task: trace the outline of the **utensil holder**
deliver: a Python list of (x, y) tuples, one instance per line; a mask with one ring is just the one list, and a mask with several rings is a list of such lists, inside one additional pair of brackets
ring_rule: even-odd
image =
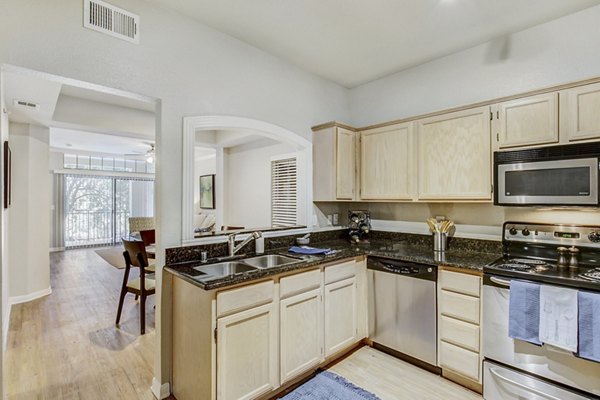
[(443, 252), (446, 250), (447, 246), (447, 233), (443, 232), (434, 232), (433, 235), (433, 250), (437, 252)]

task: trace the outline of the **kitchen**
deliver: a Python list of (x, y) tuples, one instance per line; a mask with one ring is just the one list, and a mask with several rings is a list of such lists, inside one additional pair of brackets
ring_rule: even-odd
[[(331, 120), (350, 121), (352, 126), (340, 127), (354, 134), (354, 126), (362, 132), (364, 127), (381, 128), (376, 125), (396, 120), (422, 125), (416, 129), (428, 129), (432, 136), (428, 144), (443, 147), (454, 145), (453, 150), (462, 147), (455, 144), (436, 140), (435, 119), (441, 115), (427, 115), (457, 107), (465, 109), (451, 111), (464, 114), (471, 104), (483, 107), (482, 101), (500, 107), (502, 103), (512, 101), (506, 97), (527, 95), (536, 96), (586, 86), (582, 84), (568, 88), (559, 86), (598, 76), (597, 61), (584, 43), (588, 43), (593, 48), (597, 7), (585, 12), (561, 19), (544, 26), (511, 36), (511, 51), (509, 57), (495, 64), (484, 57), (489, 49), (487, 46), (466, 50), (461, 54), (429, 63), (425, 67), (365, 86), (359, 86), (350, 93), (352, 111), (346, 111), (340, 104), (344, 102), (344, 90), (326, 84), (330, 98), (318, 100), (320, 110), (313, 114), (308, 104), (316, 100), (303, 89), (304, 77), (298, 77), (298, 84), (284, 83), (285, 90), (278, 92), (277, 83), (283, 82), (283, 77), (272, 78), (273, 98), (289, 98), (284, 92), (295, 89), (304, 100), (298, 100), (297, 114), (290, 112), (281, 102), (252, 95), (229, 114), (249, 115), (259, 120), (267, 120), (310, 137), (309, 127)], [(467, 172), (478, 171), (476, 178), (463, 182), (458, 179), (441, 181), (444, 171), (435, 169), (432, 160), (422, 157), (420, 152), (411, 150), (408, 155), (416, 157), (408, 164), (417, 175), (427, 168), (423, 178), (413, 175), (412, 186), (420, 179), (430, 178), (427, 192), (420, 193), (425, 201), (413, 200), (410, 196), (415, 195), (414, 188), (406, 187), (394, 193), (394, 201), (375, 201), (367, 205), (374, 219), (372, 228), (374, 232), (386, 230), (378, 227), (379, 221), (407, 221), (408, 228), (396, 227), (392, 229), (426, 233), (425, 221), (429, 216), (442, 215), (468, 226), (487, 225), (495, 228), (496, 244), (502, 236), (500, 224), (504, 221), (578, 223), (584, 225), (599, 225), (588, 220), (598, 219), (595, 212), (562, 211), (504, 208), (492, 206), (491, 191), (492, 152), (476, 152), (489, 158), (468, 161), (478, 162), (481, 168), (466, 164)], [(31, 49), (39, 49), (32, 38), (25, 38), (26, 45), (23, 50), (5, 44), (2, 60), (8, 62), (106, 84), (115, 84), (122, 87), (155, 95), (163, 99), (164, 113), (163, 138), (159, 137), (157, 147), (159, 163), (162, 155), (165, 169), (157, 178), (159, 198), (159, 240), (161, 249), (174, 248), (181, 244), (181, 215), (182, 169), (178, 160), (182, 150), (182, 138), (165, 131), (180, 132), (183, 116), (226, 113), (229, 108), (218, 104), (227, 104), (228, 99), (236, 97), (235, 93), (216, 94), (214, 104), (206, 104), (200, 108), (175, 99), (172, 88), (168, 84), (156, 81), (158, 89), (142, 82), (149, 77), (140, 71), (140, 77), (117, 66), (113, 74), (119, 78), (108, 77), (88, 59), (82, 60), (86, 68), (70, 67), (56, 62), (43, 51), (35, 52), (40, 55), (33, 57)], [(317, 198), (317, 187), (313, 188), (315, 199), (325, 215), (337, 213), (344, 222), (348, 210), (366, 208), (357, 191), (342, 193), (341, 200), (331, 197)], [(158, 346), (155, 373), (159, 388), (153, 392), (160, 394), (163, 387), (168, 388), (170, 371), (169, 360), (170, 337), (166, 334), (157, 336)], [(159, 328), (168, 330), (170, 299), (169, 291), (165, 288), (158, 314), (164, 313), (164, 325)], [(460, 192), (445, 192), (443, 197), (438, 190), (439, 182), (450, 182), (460, 187)], [(73, 32), (78, 32), (72, 23), (54, 35), (57, 43)], [(156, 16), (160, 14), (148, 4), (138, 7), (147, 15)], [(245, 81), (249, 93), (259, 92), (265, 88)], [(483, 125), (483, 119), (489, 120), (490, 114), (481, 112), (473, 117)], [(476, 143), (462, 142), (477, 150), (480, 145), (487, 145), (486, 141)], [(179, 16), (165, 13), (173, 24), (179, 24)], [(47, 26), (47, 32), (57, 32), (51, 22), (39, 21)], [(467, 232), (467, 227), (458, 226), (455, 244), (461, 233)], [(557, 45), (544, 48), (538, 44), (546, 40)], [(570, 131), (557, 129), (558, 143), (564, 138), (561, 133)], [(216, 34), (203, 32), (203, 36), (218, 36), (217, 41), (227, 41)], [(78, 39), (71, 39), (77, 42), (70, 45), (69, 50), (86, 46), (78, 46)], [(491, 147), (494, 131), (489, 127), (489, 143)], [(377, 185), (372, 185), (370, 195), (377, 195)], [(413, 214), (408, 218), (392, 218), (399, 214)], [(124, 52), (131, 48), (123, 46), (113, 51)], [(578, 41), (582, 46), (573, 46), (569, 39)], [(150, 79), (155, 81), (160, 74), (150, 74)], [(357, 201), (352, 204), (348, 197), (356, 196)], [(353, 152), (350, 160), (360, 162)], [(315, 158), (314, 162), (324, 161), (331, 162), (331, 158), (322, 160)], [(456, 198), (467, 192), (468, 199)], [(79, 10), (73, 7), (70, 12), (78, 15)], [(567, 122), (557, 115), (557, 123)], [(492, 235), (487, 230), (478, 237)], [(411, 157), (398, 157), (398, 163)], [(414, 137), (414, 133), (406, 132), (405, 137)], [(354, 183), (353, 176), (344, 182)], [(269, 59), (265, 64), (280, 62)], [(94, 55), (90, 60), (102, 61)], [(206, 87), (212, 87), (210, 82), (204, 81)], [(24, 10), (15, 14), (24, 17)], [(142, 57), (139, 50), (133, 57)], [(555, 97), (561, 101), (562, 97), (559, 92)], [(257, 76), (263, 76), (262, 72), (254, 71)], [(470, 61), (481, 60), (474, 63), (469, 69)], [(200, 93), (202, 86), (193, 88)], [(560, 112), (564, 109), (553, 103)], [(407, 146), (404, 150), (419, 149)], [(189, 21), (188, 29), (195, 29)], [(332, 166), (322, 171), (333, 171)], [(571, 37), (564, 42), (563, 35)], [(172, 70), (163, 64), (163, 70)], [(532, 93), (540, 89), (545, 93)], [(534, 143), (544, 143), (535, 138)], [(410, 223), (424, 224), (416, 227)], [(213, 74), (207, 80), (216, 79)], [(488, 172), (487, 176), (483, 171), (484, 166)], [(178, 82), (183, 87), (188, 83)], [(587, 31), (579, 31), (583, 26)], [(558, 51), (562, 57), (556, 57)]]

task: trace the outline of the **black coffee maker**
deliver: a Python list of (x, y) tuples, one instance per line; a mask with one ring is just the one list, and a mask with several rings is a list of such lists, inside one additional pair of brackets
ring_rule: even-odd
[(349, 224), (348, 222), (350, 241), (354, 243), (369, 243), (369, 233), (371, 229), (370, 211), (358, 210), (360, 211), (348, 211)]

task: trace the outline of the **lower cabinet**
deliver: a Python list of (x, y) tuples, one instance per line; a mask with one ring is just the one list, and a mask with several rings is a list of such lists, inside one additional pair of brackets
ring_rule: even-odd
[(475, 390), (481, 391), (482, 375), (481, 371), (482, 359), (480, 353), (481, 331), (480, 327), (481, 305), (480, 297), (481, 289), (481, 276), (441, 269), (438, 275), (438, 334), (439, 340), (438, 351), (439, 365), (443, 371), (443, 375)]
[(323, 358), (323, 312), (322, 291), (321, 287), (284, 299), (280, 300), (280, 334), (281, 382), (285, 383), (320, 363)]
[(176, 276), (171, 276), (173, 284), (173, 388), (173, 394), (180, 400), (246, 400), (267, 397), (275, 390), (349, 349), (366, 336), (367, 329), (366, 260), (353, 258), (334, 263), (329, 263), (308, 271), (273, 278), (230, 289), (206, 291)]
[(357, 295), (356, 278), (352, 277), (341, 281), (325, 285), (324, 292), (325, 328), (325, 356), (327, 357), (334, 354), (339, 351), (352, 345), (357, 341)]
[(275, 303), (271, 303), (217, 319), (217, 396), (219, 400), (252, 399), (262, 394), (269, 392), (279, 386), (278, 375), (278, 328)]

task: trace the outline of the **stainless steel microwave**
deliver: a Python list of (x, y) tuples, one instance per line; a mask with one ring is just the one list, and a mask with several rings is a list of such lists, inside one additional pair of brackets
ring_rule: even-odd
[(600, 143), (586, 143), (535, 148), (523, 150), (499, 152), (494, 152), (494, 204), (505, 206), (586, 206), (599, 207), (599, 201)]

